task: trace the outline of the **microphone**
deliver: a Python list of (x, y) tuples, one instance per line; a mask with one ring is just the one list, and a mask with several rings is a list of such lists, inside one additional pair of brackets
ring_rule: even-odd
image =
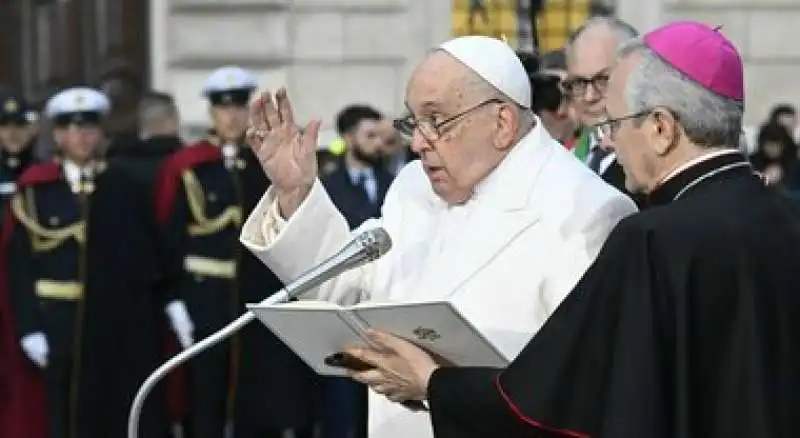
[[(357, 236), (332, 256), (304, 273), (285, 287), (259, 303), (261, 305), (270, 305), (286, 302), (314, 288), (346, 271), (376, 260), (384, 255), (391, 249), (392, 241), (385, 229), (379, 227), (365, 231)], [(145, 399), (159, 381), (168, 373), (178, 366), (207, 349), (226, 339), (254, 320), (255, 316), (251, 311), (247, 312), (220, 330), (174, 356), (153, 372), (140, 387), (135, 397), (129, 414), (128, 429), (128, 438), (138, 438), (139, 419)]]

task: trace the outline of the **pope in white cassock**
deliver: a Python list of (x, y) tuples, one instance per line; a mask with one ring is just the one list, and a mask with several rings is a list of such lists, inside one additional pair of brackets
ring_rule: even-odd
[[(391, 251), (379, 260), (327, 282), (306, 298), (323, 299), (347, 305), (365, 300), (388, 301), (448, 299), (507, 356), (514, 358), (548, 318), (595, 258), (611, 229), (624, 217), (636, 211), (635, 204), (580, 163), (544, 130), (530, 109), (531, 89), (523, 67), (512, 49), (500, 40), (471, 36), (447, 41), (423, 60), (412, 75), (405, 96), (409, 115), (403, 124), (412, 136), (412, 148), (422, 159), (405, 166), (386, 195), (381, 218), (368, 221), (356, 233), (379, 225), (386, 229), (394, 242)], [(250, 142), (272, 184), (243, 227), (240, 241), (284, 281), (289, 281), (337, 251), (353, 237), (345, 221), (334, 206), (317, 177), (315, 153), (320, 122), (313, 121), (302, 131), (297, 127), (285, 89), (273, 96), (267, 91), (254, 105)], [(408, 409), (373, 391), (370, 395), (369, 436), (381, 438), (432, 437), (428, 413)]]

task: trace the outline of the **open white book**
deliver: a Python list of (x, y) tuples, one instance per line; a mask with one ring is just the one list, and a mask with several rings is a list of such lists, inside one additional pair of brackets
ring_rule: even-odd
[(365, 332), (366, 328), (377, 328), (395, 334), (410, 341), (456, 366), (477, 366), (504, 367), (510, 361), (447, 301), (392, 303), (363, 303), (349, 307), (343, 307), (336, 304), (322, 301), (302, 300), (283, 304), (269, 305), (248, 304), (248, 309), (318, 374), (328, 376), (346, 376), (346, 369), (326, 365), (325, 358), (340, 351), (345, 347), (356, 344), (369, 344)]

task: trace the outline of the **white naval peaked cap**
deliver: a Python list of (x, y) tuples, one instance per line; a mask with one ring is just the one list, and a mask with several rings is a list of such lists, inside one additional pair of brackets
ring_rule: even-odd
[(206, 80), (203, 89), (203, 95), (208, 96), (214, 93), (221, 93), (236, 90), (252, 90), (257, 88), (257, 82), (254, 76), (246, 70), (236, 66), (226, 66), (217, 69), (212, 72)]
[(111, 105), (110, 101), (105, 94), (95, 89), (86, 87), (74, 87), (62, 91), (56, 94), (48, 100), (45, 110), (46, 116), (51, 119), (60, 115), (87, 112), (106, 114), (110, 111)]
[(440, 45), (440, 49), (446, 52), (472, 70), (504, 94), (521, 106), (527, 108), (531, 108), (531, 96), (532, 92), (528, 76), (515, 51), (505, 42), (499, 39), (482, 36), (463, 36), (448, 41)]

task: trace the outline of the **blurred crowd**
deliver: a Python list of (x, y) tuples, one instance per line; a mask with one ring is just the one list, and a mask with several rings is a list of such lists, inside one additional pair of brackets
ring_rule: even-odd
[[(3, 334), (23, 356), (19, 368), (35, 366), (45, 374), (44, 398), (29, 401), (46, 406), (46, 437), (119, 437), (136, 387), (164, 358), (221, 328), (244, 310), (244, 303), (260, 301), (282, 285), (238, 245), (238, 230), (269, 184), (244, 139), (249, 122), (249, 105), (258, 86), (249, 71), (231, 65), (212, 72), (201, 92), (208, 98), (210, 127), (207, 137), (190, 143), (182, 139), (180, 114), (172, 96), (155, 90), (123, 98), (107, 89), (64, 88), (39, 108), (12, 90), (0, 95), (0, 188), (6, 219), (3, 225), (4, 262), (11, 286), (2, 286), (10, 304), (0, 310)], [(146, 418), (148, 437), (167, 436), (179, 430), (182, 436), (221, 437), (226, 429), (237, 438), (279, 436), (290, 429), (296, 437), (312, 436), (315, 429), (325, 438), (366, 437), (366, 389), (347, 380), (317, 378), (267, 331), (258, 326), (196, 360), (156, 398), (162, 402)], [(615, 47), (637, 33), (622, 21), (604, 18), (591, 21), (570, 40), (568, 48), (538, 55), (518, 52), (534, 89), (533, 110), (549, 133), (607, 182), (626, 193), (624, 174), (599, 126), (604, 120), (604, 96)], [(339, 138), (317, 151), (321, 179), (335, 205), (353, 228), (377, 214), (392, 180), (415, 155), (409, 115), (386, 114), (365, 102), (343, 107), (334, 121)], [(743, 135), (741, 147), (769, 185), (800, 197), (799, 118), (794, 105), (777, 105), (753, 135)], [(118, 358), (145, 357), (149, 360), (126, 369), (118, 363), (96, 368), (87, 349), (97, 348), (122, 354)], [(101, 376), (103, 396), (88, 396), (78, 378), (86, 367)], [(100, 285), (97, 295), (121, 293), (103, 307), (78, 305)], [(92, 312), (114, 312), (113, 305), (127, 305), (125, 312), (141, 312), (130, 318), (96, 318)], [(84, 417), (73, 407), (85, 402), (92, 417)], [(89, 194), (93, 205), (91, 214), (79, 208)], [(126, 339), (142, 344), (125, 352)], [(97, 334), (128, 333), (112, 340)], [(166, 326), (167, 341), (160, 335), (162, 322)], [(85, 260), (78, 269), (73, 259)], [(641, 205), (647, 201), (631, 195)]]

